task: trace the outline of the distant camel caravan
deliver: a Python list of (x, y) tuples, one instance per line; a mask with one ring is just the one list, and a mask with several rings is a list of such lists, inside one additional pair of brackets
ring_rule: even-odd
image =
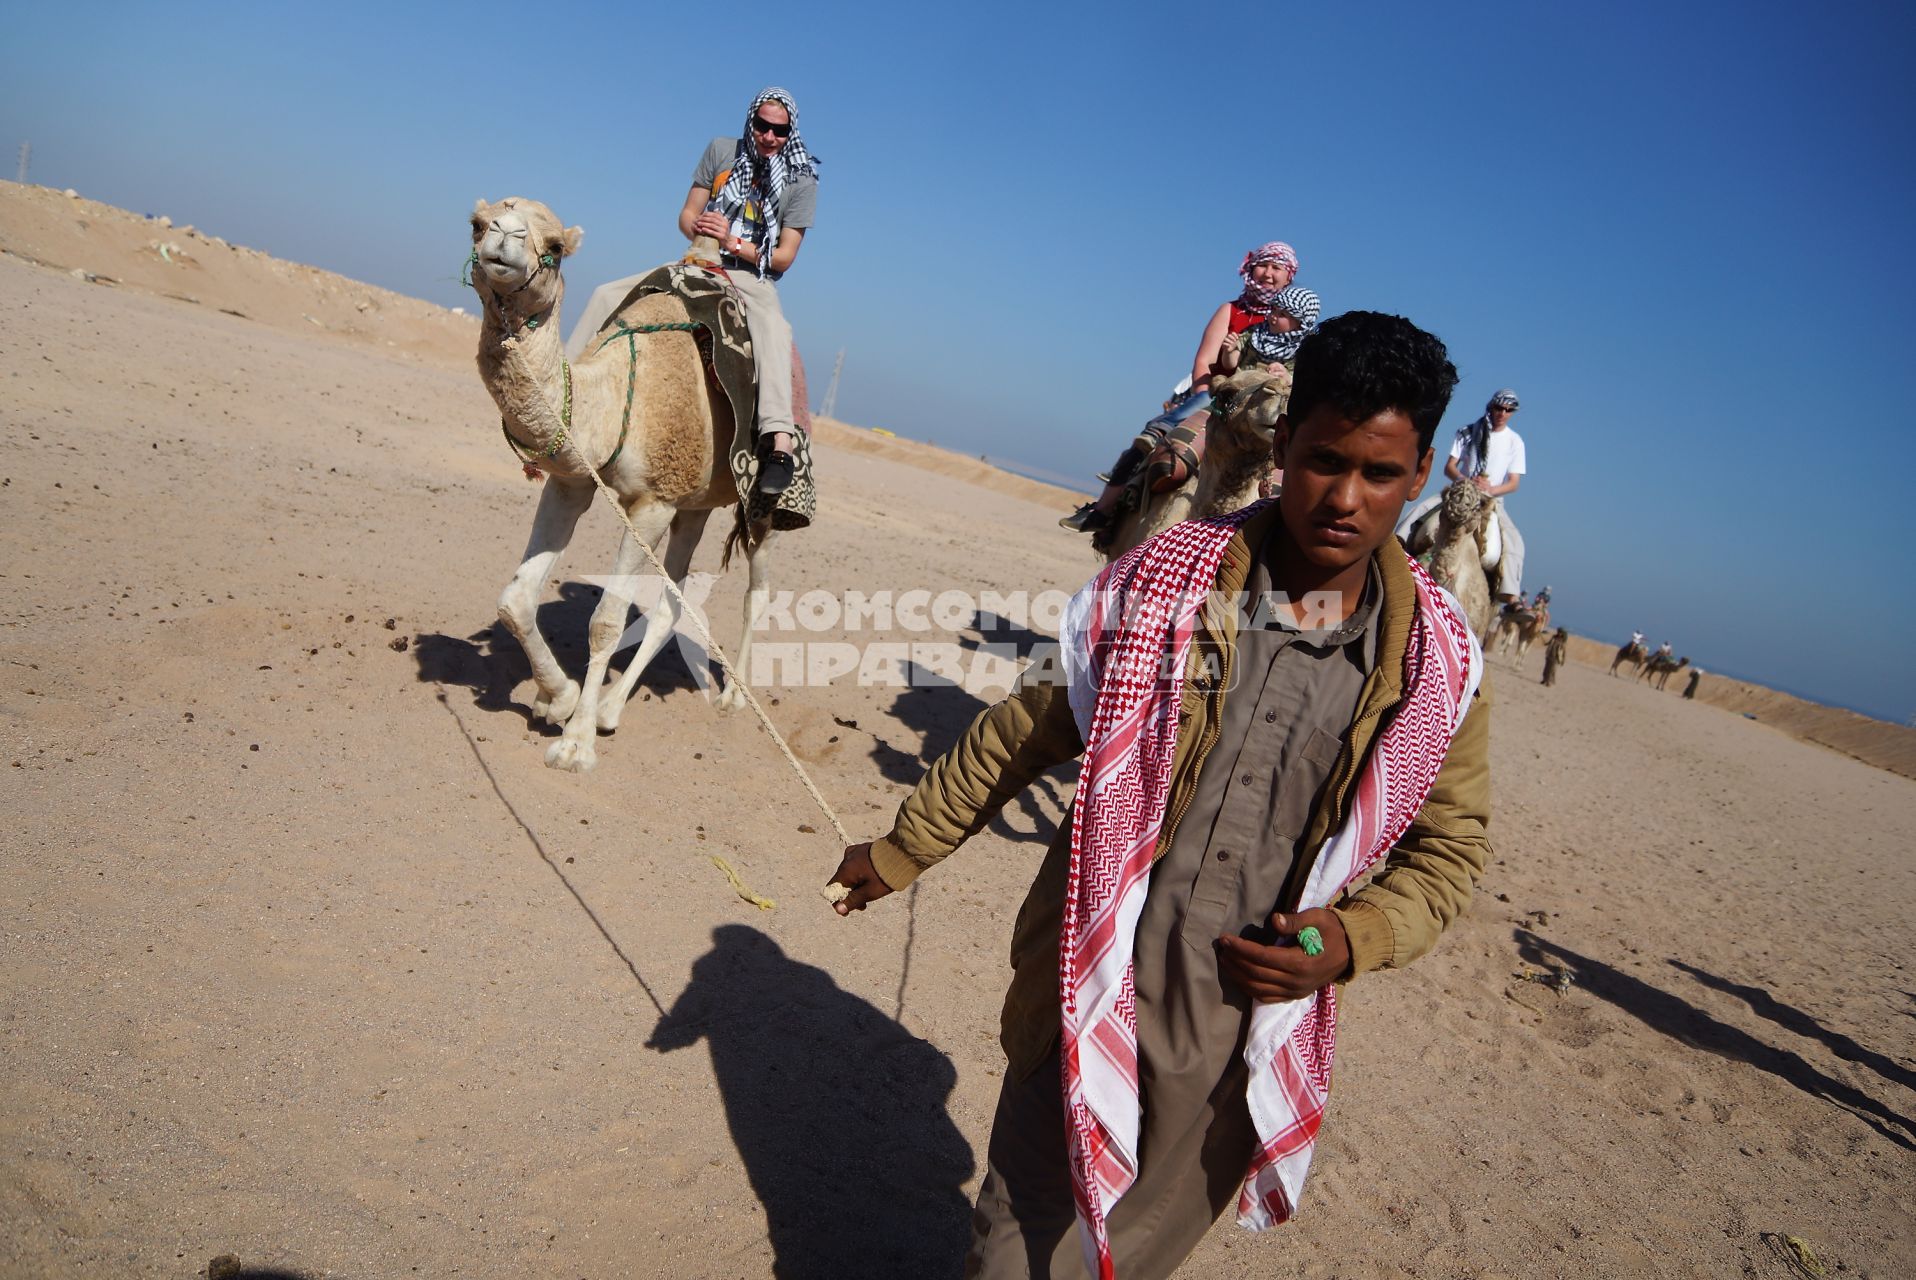
[(1627, 663), (1638, 674), (1648, 658), (1647, 646), (1642, 641), (1633, 641), (1619, 648), (1610, 668), (1610, 675), (1615, 676), (1619, 666)]
[(1655, 689), (1661, 690), (1665, 689), (1671, 676), (1689, 664), (1689, 658), (1673, 659), (1666, 655), (1659, 654), (1647, 660), (1638, 674), (1638, 680), (1649, 680)]
[[(727, 453), (735, 435), (731, 403), (710, 381), (694, 334), (682, 330), (651, 333), (632, 345), (606, 343), (574, 364), (564, 361), (558, 316), (565, 288), (558, 262), (578, 249), (583, 230), (565, 227), (546, 205), (530, 199), (510, 198), (494, 204), (480, 199), (472, 213), (472, 282), (483, 308), (477, 360), (482, 379), (501, 411), (503, 427), (533, 471), (547, 475), (521, 565), (499, 598), (499, 618), (525, 649), (537, 687), (533, 712), (565, 731), (546, 753), (546, 765), (579, 773), (594, 767), (596, 733), (614, 731), (635, 683), (672, 634), (681, 612), (669, 593), (645, 613), (644, 634), (626, 670), (607, 686), (610, 660), (626, 627), (635, 581), (651, 570), (637, 542), (626, 532), (589, 625), (589, 659), (582, 683), (566, 676), (537, 627), (536, 607), (596, 489), (581, 459), (590, 458), (647, 546), (667, 541), (662, 561), (675, 582), (682, 581), (711, 512), (740, 501)], [(753, 625), (769, 601), (766, 555), (770, 524), (746, 530), (741, 540), (749, 568), (743, 633), (733, 664), (740, 673), (748, 672)], [(689, 315), (678, 297), (656, 293), (620, 311), (627, 324), (685, 324)], [(743, 693), (727, 679), (716, 701), (721, 710), (743, 705)]]
[(1499, 653), (1508, 653), (1514, 647), (1516, 660), (1521, 663), (1536, 639), (1549, 624), (1549, 607), (1547, 602), (1532, 608), (1516, 605), (1507, 605), (1498, 613), (1496, 625)]
[(1498, 500), (1485, 494), (1475, 481), (1467, 478), (1451, 483), (1442, 494), (1433, 542), (1429, 552), (1429, 567), (1433, 578), (1456, 597), (1474, 633), (1487, 644), (1495, 614), (1484, 564), (1486, 527), (1495, 515)]
[(1291, 382), (1290, 370), (1281, 365), (1269, 369), (1248, 367), (1212, 382), (1213, 406), (1205, 426), (1205, 450), (1198, 473), (1164, 494), (1146, 493), (1143, 503), (1122, 515), (1110, 530), (1110, 538), (1094, 544), (1107, 560), (1114, 560), (1157, 533), (1185, 519), (1222, 515), (1242, 509), (1257, 497), (1259, 480), (1270, 471), (1275, 422), (1287, 405)]

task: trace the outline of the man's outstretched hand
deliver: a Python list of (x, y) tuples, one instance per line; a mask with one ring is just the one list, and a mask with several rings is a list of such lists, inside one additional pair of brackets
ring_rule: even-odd
[(839, 866), (827, 884), (842, 886), (849, 891), (843, 898), (833, 903), (833, 910), (842, 917), (855, 910), (863, 910), (867, 904), (894, 892), (877, 874), (871, 861), (871, 843), (866, 842), (847, 847)]
[[(1350, 963), (1349, 940), (1338, 916), (1328, 909), (1320, 908), (1288, 915), (1275, 912), (1270, 918), (1271, 927), (1283, 938), (1279, 945), (1266, 946), (1235, 935), (1225, 935), (1217, 940), (1220, 970), (1256, 1001), (1265, 1003), (1304, 998), (1342, 976)], [(1323, 943), (1321, 954), (1310, 957), (1295, 940), (1297, 933), (1308, 926), (1317, 928)]]

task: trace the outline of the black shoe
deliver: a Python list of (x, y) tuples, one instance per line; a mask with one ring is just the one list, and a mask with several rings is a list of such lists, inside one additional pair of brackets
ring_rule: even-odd
[(1109, 472), (1096, 472), (1096, 478), (1105, 483), (1113, 483), (1113, 473)]
[(1058, 523), (1061, 527), (1074, 532), (1094, 532), (1105, 527), (1111, 523), (1111, 517), (1097, 507), (1096, 502), (1087, 502), (1078, 508), (1075, 512), (1060, 519)]
[(772, 449), (764, 452), (760, 460), (756, 489), (758, 493), (771, 496), (782, 494), (792, 483), (795, 475), (794, 460), (789, 452)]

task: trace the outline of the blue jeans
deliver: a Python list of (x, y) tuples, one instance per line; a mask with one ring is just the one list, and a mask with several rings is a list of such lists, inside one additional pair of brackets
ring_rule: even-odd
[(1181, 424), (1197, 413), (1210, 408), (1211, 398), (1208, 390), (1186, 391), (1161, 413), (1149, 421), (1143, 429), (1143, 433), (1162, 439), (1173, 428)]

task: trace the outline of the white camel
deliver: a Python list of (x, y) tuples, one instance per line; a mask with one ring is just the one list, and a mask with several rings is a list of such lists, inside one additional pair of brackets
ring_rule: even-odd
[[(608, 683), (610, 661), (626, 626), (635, 584), (651, 567), (630, 533), (622, 534), (613, 568), (590, 620), (588, 667), (579, 683), (566, 676), (537, 627), (536, 607), (596, 489), (583, 461), (591, 459), (646, 546), (664, 544), (663, 565), (675, 582), (682, 582), (711, 512), (739, 502), (727, 455), (735, 424), (727, 398), (710, 384), (695, 338), (683, 330), (650, 333), (632, 343), (608, 342), (573, 364), (563, 360), (559, 312), (565, 286), (558, 263), (580, 246), (582, 229), (565, 227), (543, 203), (517, 197), (476, 204), (471, 221), (474, 252), (472, 278), (483, 312), (477, 360), (481, 377), (501, 411), (505, 432), (546, 478), (523, 560), (499, 599), (499, 618), (525, 649), (537, 687), (534, 714), (565, 729), (546, 754), (547, 766), (583, 773), (596, 763), (595, 736), (615, 729), (638, 678), (673, 633), (681, 612), (669, 592), (645, 614), (644, 633), (626, 670)], [(766, 573), (770, 525), (758, 525), (741, 538), (749, 569), (743, 632), (733, 663), (746, 679), (753, 628), (770, 599)], [(621, 314), (628, 324), (684, 323), (688, 314), (679, 299), (664, 294), (648, 296)], [(721, 710), (743, 705), (743, 691), (727, 679), (716, 701)]]

